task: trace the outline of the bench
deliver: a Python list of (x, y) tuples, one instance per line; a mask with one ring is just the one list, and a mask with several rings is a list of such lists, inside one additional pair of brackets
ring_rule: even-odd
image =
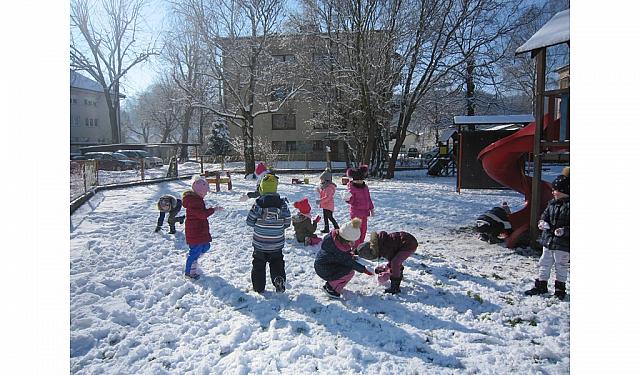
[(232, 190), (232, 185), (231, 176), (229, 171), (224, 172), (226, 176), (221, 176), (221, 171), (205, 171), (202, 175), (207, 181), (207, 182), (215, 184), (216, 188), (216, 192), (220, 192), (220, 183), (227, 183), (227, 190)]

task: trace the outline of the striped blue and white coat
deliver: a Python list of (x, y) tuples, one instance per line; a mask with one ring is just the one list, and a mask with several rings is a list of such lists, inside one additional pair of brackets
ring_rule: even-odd
[(254, 228), (252, 244), (255, 250), (266, 252), (275, 252), (283, 249), (285, 242), (285, 229), (291, 225), (291, 214), (286, 199), (281, 198), (278, 193), (268, 193), (257, 198), (246, 219), (246, 224)]

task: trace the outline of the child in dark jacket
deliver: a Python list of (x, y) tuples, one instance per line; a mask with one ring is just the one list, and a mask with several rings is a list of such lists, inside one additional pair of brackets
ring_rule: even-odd
[(342, 225), (339, 229), (335, 229), (325, 236), (322, 242), (321, 248), (317, 254), (314, 264), (314, 268), (318, 276), (327, 282), (323, 286), (324, 291), (330, 298), (340, 298), (342, 291), (346, 285), (352, 278), (356, 271), (370, 275), (374, 274), (363, 265), (356, 261), (352, 252), (353, 243), (359, 238), (361, 219), (355, 218), (348, 222)]
[(383, 292), (394, 294), (400, 293), (400, 284), (403, 279), (403, 262), (415, 252), (418, 246), (418, 242), (414, 236), (406, 232), (396, 232), (388, 233), (384, 231), (370, 232), (370, 241), (362, 243), (356, 250), (356, 254), (365, 259), (370, 260), (375, 260), (381, 257), (386, 259), (388, 263), (375, 268), (375, 273), (379, 275), (377, 280), (382, 284), (391, 278), (391, 286)]
[(509, 220), (510, 209), (507, 202), (502, 202), (501, 207), (495, 207), (481, 215), (476, 220), (476, 229), (479, 239), (493, 244), (501, 241), (512, 232), (512, 227)]
[(329, 220), (335, 229), (339, 228), (337, 221), (333, 218), (333, 213), (335, 209), (334, 204), (334, 197), (337, 186), (332, 181), (332, 175), (329, 169), (326, 169), (320, 176), (320, 186), (316, 189), (319, 194), (319, 198), (316, 202), (323, 211), (324, 223), (324, 228), (320, 233), (329, 233)]
[(368, 165), (363, 165), (356, 169), (347, 169), (347, 175), (353, 179), (347, 185), (348, 192), (344, 196), (344, 200), (350, 205), (350, 219), (357, 218), (361, 219), (360, 236), (355, 242), (356, 247), (364, 241), (367, 231), (368, 216), (374, 216), (374, 206), (370, 196), (369, 190), (364, 180), (366, 177), (368, 170)]
[(285, 243), (285, 229), (291, 225), (291, 217), (286, 198), (281, 198), (277, 191), (278, 180), (274, 175), (266, 174), (260, 184), (261, 196), (257, 198), (246, 219), (246, 224), (254, 228), (252, 244), (254, 248), (251, 276), (254, 291), (260, 293), (264, 292), (266, 281), (266, 265), (269, 264), (270, 276), (277, 293), (283, 293), (285, 289), (286, 276), (285, 269), (285, 264), (282, 251)]
[(159, 200), (157, 204), (158, 209), (160, 212), (156, 227), (154, 232), (159, 232), (164, 222), (165, 217), (168, 212), (168, 222), (170, 229), (169, 234), (176, 234), (175, 223), (178, 222), (183, 225), (185, 219), (184, 215), (180, 216), (176, 216), (180, 211), (182, 207), (182, 200), (170, 195), (163, 195)]
[(198, 279), (199, 275), (197, 272), (197, 262), (199, 257), (210, 249), (210, 243), (212, 239), (209, 230), (209, 226), (208, 217), (215, 212), (223, 210), (221, 206), (206, 208), (203, 199), (209, 191), (209, 183), (203, 178), (199, 176), (194, 176), (192, 183), (192, 189), (183, 193), (183, 203), (186, 210), (185, 231), (186, 242), (190, 248), (186, 262), (185, 269), (185, 276), (192, 279)]
[(296, 239), (298, 242), (306, 244), (304, 245), (315, 245), (321, 242), (321, 240), (315, 233), (320, 218), (318, 215), (312, 222), (311, 217), (311, 208), (307, 198), (304, 198), (294, 203), (294, 207), (298, 209), (299, 213), (292, 218), (292, 223), (294, 227)]
[(570, 219), (569, 184), (569, 170), (567, 166), (561, 175), (552, 182), (552, 193), (554, 198), (550, 201), (541, 216), (538, 227), (542, 231), (541, 240), (543, 247), (543, 253), (538, 263), (539, 271), (534, 287), (524, 293), (528, 295), (536, 295), (548, 293), (548, 281), (550, 277), (551, 269), (555, 263), (555, 271), (556, 275), (554, 295), (562, 301), (566, 295), (566, 283), (568, 271), (570, 254)]

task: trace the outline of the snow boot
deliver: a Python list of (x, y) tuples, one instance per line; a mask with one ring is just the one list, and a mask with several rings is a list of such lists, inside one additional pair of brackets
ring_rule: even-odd
[(170, 229), (171, 230), (167, 233), (171, 234), (175, 234), (176, 233), (176, 229), (175, 226), (171, 226)]
[(323, 285), (323, 289), (326, 294), (331, 298), (338, 299), (341, 297), (340, 293), (339, 293), (332, 288), (328, 282), (327, 282)]
[(184, 224), (185, 216), (183, 215), (181, 216), (179, 216), (174, 219), (181, 224)]
[(391, 285), (389, 288), (385, 289), (384, 293), (387, 293), (396, 294), (400, 293), (400, 284), (402, 280), (402, 277), (397, 278), (391, 277)]
[(200, 276), (199, 274), (195, 274), (185, 273), (185, 277), (188, 279), (193, 280), (197, 280), (201, 277)]
[(547, 280), (543, 281), (536, 279), (534, 288), (527, 290), (524, 294), (529, 296), (536, 295), (544, 294), (548, 292), (548, 284)]
[(329, 231), (328, 227), (326, 227), (320, 232), (323, 233), (329, 233)]
[(554, 296), (563, 301), (566, 296), (566, 284), (565, 282), (561, 282), (556, 280), (554, 284), (555, 291), (554, 292)]
[(285, 291), (285, 281), (283, 277), (279, 276), (277, 276), (276, 278), (275, 276), (274, 283), (275, 289), (277, 293), (284, 293)]

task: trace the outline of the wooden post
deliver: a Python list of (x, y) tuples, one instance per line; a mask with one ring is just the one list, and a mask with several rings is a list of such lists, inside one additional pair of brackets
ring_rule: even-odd
[(140, 159), (141, 169), (141, 180), (144, 180), (145, 176), (144, 175), (144, 159)]
[(530, 247), (537, 247), (537, 241), (538, 233), (537, 222), (540, 214), (541, 174), (542, 169), (541, 156), (541, 143), (543, 130), (544, 110), (545, 75), (546, 65), (546, 48), (541, 48), (535, 54), (536, 64), (535, 101), (535, 117), (536, 123), (533, 148), (533, 165), (532, 192), (530, 210), (530, 221), (529, 225), (530, 243)]
[(228, 190), (231, 191), (232, 189), (232, 185), (230, 172), (228, 171), (227, 170), (226, 175), (228, 179)]

